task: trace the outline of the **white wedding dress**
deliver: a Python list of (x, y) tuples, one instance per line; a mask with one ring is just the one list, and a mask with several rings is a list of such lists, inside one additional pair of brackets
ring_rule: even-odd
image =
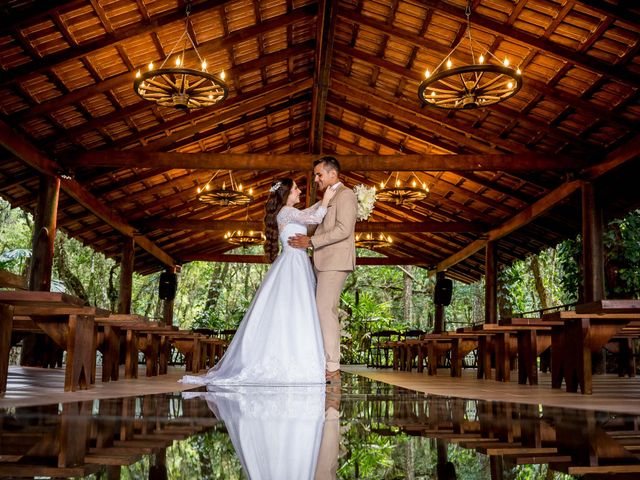
[(316, 476), (316, 471), (325, 418), (325, 385), (289, 386), (223, 386), (211, 385), (208, 392), (183, 392), (186, 398), (202, 397), (218, 419), (224, 422), (233, 446), (247, 476), (250, 480), (313, 480)]
[(324, 351), (315, 298), (315, 276), (306, 250), (288, 247), (287, 239), (297, 233), (306, 234), (306, 225), (321, 223), (327, 209), (317, 204), (305, 210), (284, 206), (278, 214), (277, 219), (282, 250), (268, 271), (223, 358), (203, 376), (186, 376), (181, 379), (182, 383), (205, 384), (265, 384), (272, 385), (325, 383), (325, 366)]

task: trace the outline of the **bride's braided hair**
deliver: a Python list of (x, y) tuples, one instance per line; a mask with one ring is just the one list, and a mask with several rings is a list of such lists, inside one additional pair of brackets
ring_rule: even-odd
[(286, 203), (293, 185), (293, 180), (289, 178), (279, 180), (272, 185), (268, 198), (266, 202), (264, 222), (265, 226), (265, 234), (266, 240), (264, 246), (265, 253), (269, 262), (273, 262), (277, 256), (279, 251), (278, 244), (278, 231), (277, 216), (281, 209)]

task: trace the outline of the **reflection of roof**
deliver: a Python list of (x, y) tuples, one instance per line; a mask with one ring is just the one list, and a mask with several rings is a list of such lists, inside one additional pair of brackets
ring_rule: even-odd
[[(509, 262), (580, 232), (579, 196), (570, 186), (549, 197), (566, 179), (579, 178), (580, 167), (610, 159), (627, 164), (606, 175), (602, 187), (610, 216), (639, 206), (637, 189), (631, 184), (635, 165), (634, 137), (640, 123), (637, 97), (640, 75), (637, 59), (640, 8), (577, 2), (541, 6), (532, 0), (510, 3), (506, 12), (487, 0), (473, 2), (473, 37), (499, 58), (507, 56), (523, 70), (524, 86), (514, 98), (488, 109), (451, 112), (421, 106), (416, 93), (425, 68), (434, 68), (457, 41), (466, 41), (463, 2), (433, 1), (338, 2), (335, 10), (318, 11), (322, 3), (277, 1), (266, 3), (192, 1), (191, 18), (198, 48), (213, 69), (224, 69), (230, 92), (224, 104), (211, 110), (180, 111), (143, 102), (132, 90), (134, 71), (166, 55), (183, 29), (184, 10), (174, 2), (124, 1), (106, 5), (80, 0), (66, 0), (49, 9), (29, 0), (3, 6), (0, 91), (1, 127), (0, 195), (16, 206), (34, 210), (39, 183), (34, 168), (73, 177), (62, 181), (58, 225), (73, 236), (110, 256), (120, 256), (122, 234), (137, 236), (136, 270), (144, 274), (160, 269), (163, 264), (199, 258), (216, 259), (231, 248), (222, 235), (247, 217), (245, 207), (218, 208), (196, 201), (196, 190), (219, 168), (235, 169), (235, 179), (255, 192), (256, 201), (249, 208), (249, 218), (259, 222), (272, 179), (286, 172), (305, 188), (310, 162), (307, 152), (368, 156), (358, 159), (341, 157), (350, 166), (344, 175), (346, 185), (379, 184), (395, 169), (413, 169), (430, 188), (430, 195), (411, 208), (378, 202), (371, 218), (358, 228), (391, 233), (394, 241), (382, 254), (433, 266), (470, 255), (449, 269), (449, 276), (466, 282), (479, 278), (484, 268), (483, 242), (494, 235), (502, 236), (499, 261)], [(516, 215), (541, 199), (554, 206), (513, 234), (506, 231), (533, 212)], [(168, 152), (232, 154), (236, 157), (172, 155)], [(266, 160), (249, 154), (301, 154)], [(406, 222), (405, 226), (378, 224), (374, 222)], [(549, 169), (548, 161), (562, 169)]]

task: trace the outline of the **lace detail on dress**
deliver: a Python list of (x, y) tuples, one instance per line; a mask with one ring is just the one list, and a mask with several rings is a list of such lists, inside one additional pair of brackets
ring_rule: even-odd
[(281, 232), (288, 223), (295, 223), (303, 225), (316, 224), (321, 223), (327, 212), (327, 208), (323, 206), (319, 202), (304, 210), (300, 210), (294, 207), (287, 206), (283, 206), (277, 216), (277, 220), (279, 229)]

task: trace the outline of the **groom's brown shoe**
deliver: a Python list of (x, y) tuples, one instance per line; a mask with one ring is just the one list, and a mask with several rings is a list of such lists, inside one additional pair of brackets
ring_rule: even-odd
[(335, 370), (337, 371), (329, 372), (331, 371), (326, 371), (325, 375), (327, 384), (333, 383), (337, 383), (341, 382), (341, 377), (340, 370)]

